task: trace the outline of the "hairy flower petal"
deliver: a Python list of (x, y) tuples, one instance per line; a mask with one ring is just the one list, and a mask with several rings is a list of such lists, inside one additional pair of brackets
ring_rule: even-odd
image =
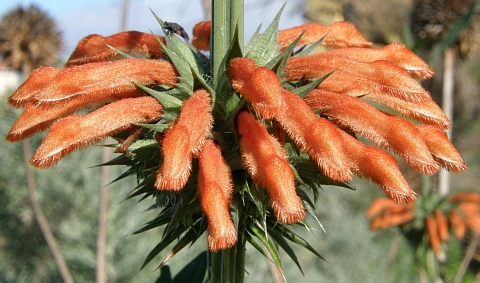
[(67, 67), (75, 65), (79, 65), (87, 63), (103, 61), (109, 61), (119, 59), (123, 59), (124, 57), (111, 47), (135, 57), (140, 56), (147, 56), (151, 59), (156, 58), (162, 58), (166, 56), (160, 44), (158, 43), (157, 38), (165, 44), (165, 39), (160, 36), (156, 36), (150, 33), (146, 33), (135, 31), (125, 31), (106, 37), (96, 34), (90, 35), (80, 40), (75, 49), (67, 61), (65, 66)]
[(46, 85), (60, 72), (60, 68), (50, 67), (41, 67), (33, 71), (30, 75), (25, 82), (20, 85), (17, 89), (8, 99), (8, 103), (12, 106), (16, 108), (20, 108), (25, 106), (36, 93), (38, 92)]
[(112, 103), (101, 108), (84, 116), (74, 115), (64, 118), (55, 123), (30, 161), (33, 166), (40, 168), (45, 168), (56, 164), (62, 158), (76, 149), (84, 148), (105, 138), (115, 134), (129, 127), (134, 123), (144, 123), (159, 119), (162, 112), (163, 107), (157, 100), (152, 97), (141, 97), (122, 100)]
[(379, 60), (384, 60), (392, 62), (406, 70), (407, 70), (410, 75), (417, 79), (421, 79), (422, 80), (430, 78), (434, 75), (434, 70), (419, 57), (403, 44), (390, 44), (380, 48), (347, 48), (335, 49), (324, 53), (326, 54), (347, 57), (351, 59), (363, 62), (371, 62)]
[(292, 223), (302, 220), (305, 216), (304, 208), (302, 202), (296, 193), (294, 174), (287, 160), (286, 153), (276, 139), (269, 135), (265, 127), (250, 114), (246, 112), (241, 112), (238, 116), (238, 132), (242, 137), (240, 143), (240, 149), (245, 166), (255, 182), (265, 188), (270, 197), (276, 218), (283, 223)]
[(283, 115), (275, 117), (281, 126), (294, 141), (296, 145), (306, 152), (312, 160), (316, 163), (318, 167), (325, 175), (334, 180), (341, 181), (352, 179), (352, 173), (347, 165), (341, 145), (341, 141), (336, 127), (324, 118), (320, 118), (315, 115), (301, 97), (287, 90), (283, 90), (282, 95), (288, 106), (288, 111)]
[(422, 102), (410, 102), (397, 98), (393, 96), (387, 96), (380, 94), (370, 93), (362, 97), (371, 101), (380, 103), (405, 116), (428, 124), (434, 125), (443, 129), (448, 129), (452, 127), (452, 123), (451, 122), (439, 106), (430, 98)]
[(449, 140), (445, 132), (438, 128), (434, 126), (430, 125), (418, 125), (417, 128), (419, 132), (429, 149), (432, 154), (434, 159), (441, 165), (447, 169), (453, 171), (457, 173), (465, 171), (468, 167), (458, 152), (453, 145)]
[(202, 208), (207, 218), (208, 224), (208, 246), (211, 251), (216, 251), (232, 247), (237, 241), (235, 226), (229, 214), (229, 207), (232, 201), (233, 185), (230, 169), (227, 163), (223, 158), (220, 147), (216, 145), (213, 140), (207, 139), (202, 148), (198, 156), (199, 166), (198, 181), (198, 191)]
[(213, 117), (211, 113), (211, 103), (210, 94), (204, 89), (195, 91), (193, 95), (183, 103), (179, 117), (165, 135), (161, 148), (163, 157), (163, 161), (157, 174), (155, 183), (155, 187), (160, 190), (179, 190), (183, 188), (188, 180), (191, 169), (192, 157), (198, 153), (211, 129), (213, 122)]
[(285, 70), (285, 77), (290, 80), (307, 80), (322, 77), (333, 71), (334, 72), (319, 85), (320, 88), (339, 93), (345, 93), (354, 96), (365, 95), (371, 93), (379, 95), (393, 96), (406, 101), (415, 102), (421, 102), (431, 99), (430, 94), (414, 79), (402, 68), (388, 61), (361, 62), (342, 56), (330, 55), (326, 53), (322, 53), (309, 56), (289, 58)]
[(193, 31), (192, 45), (198, 50), (208, 50), (210, 49), (211, 29), (211, 21), (203, 21), (199, 23), (198, 23), (194, 26)]
[(337, 123), (363, 136), (372, 141), (379, 146), (391, 149), (406, 160), (409, 164), (419, 172), (425, 174), (432, 174), (438, 171), (439, 167), (430, 153), (429, 149), (422, 138), (415, 125), (402, 118), (391, 115), (388, 115), (365, 102), (357, 98), (346, 95), (334, 93), (322, 90), (314, 90), (309, 93), (305, 99), (306, 103), (314, 110), (320, 109), (324, 109), (323, 114), (334, 118)]
[(361, 177), (366, 178), (379, 185), (388, 197), (397, 204), (406, 204), (416, 200), (416, 193), (410, 187), (401, 173), (396, 161), (390, 154), (378, 148), (365, 145), (344, 131), (338, 130), (343, 141), (343, 148), (351, 170)]
[(141, 92), (132, 82), (144, 85), (154, 85), (158, 84), (167, 85), (173, 87), (178, 81), (177, 77), (178, 75), (173, 65), (169, 62), (162, 60), (158, 60), (136, 59), (132, 58), (108, 62), (98, 62), (66, 68), (61, 70), (53, 80), (32, 98), (40, 106), (48, 108), (65, 102), (72, 99), (78, 99), (88, 103), (92, 101), (100, 101), (114, 97), (124, 98), (125, 97), (138, 96)]
[(251, 58), (236, 58), (231, 60), (228, 70), (228, 74), (232, 81), (232, 86), (236, 92), (240, 93), (253, 108), (257, 115), (270, 120), (271, 117), (280, 115), (285, 112), (286, 107), (281, 95), (282, 88), (280, 80), (273, 71), (265, 67), (259, 67)]
[(331, 25), (324, 25), (313, 22), (279, 31), (278, 40), (281, 50), (286, 48), (304, 31), (306, 31), (296, 46), (299, 47), (314, 43), (324, 36), (325, 36), (321, 44), (328, 47), (338, 48), (347, 47), (373, 47), (372, 43), (365, 39), (354, 25), (348, 22), (336, 22)]

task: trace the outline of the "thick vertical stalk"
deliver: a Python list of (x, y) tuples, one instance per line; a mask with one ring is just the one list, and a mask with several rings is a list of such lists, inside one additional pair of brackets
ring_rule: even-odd
[[(234, 37), (236, 28), (240, 45), (243, 49), (244, 7), (243, 0), (212, 0), (212, 19), (210, 55), (211, 65), (213, 73), (213, 86), (216, 90), (221, 88), (220, 83), (221, 76), (225, 75), (226, 69), (224, 60), (227, 54)], [(209, 252), (209, 265), (211, 274), (211, 278), (210, 282), (221, 282), (242, 283), (244, 279), (245, 251), (245, 240), (239, 240), (235, 247), (227, 250), (216, 252)]]
[(244, 234), (239, 232), (238, 235), (238, 241), (234, 249), (236, 249), (235, 256), (235, 267), (233, 271), (235, 274), (235, 283), (242, 283), (244, 282), (245, 274), (245, 258), (246, 246), (245, 248), (246, 243), (245, 239), (242, 235)]
[(244, 5), (243, 1), (233, 0), (212, 0), (212, 19), (211, 42), (210, 51), (211, 49), (211, 64), (213, 72), (213, 79), (214, 89), (218, 86), (218, 81), (221, 76), (219, 74), (226, 72), (225, 66), (222, 66), (222, 62), (228, 51), (234, 35), (236, 26), (238, 25), (238, 35), (240, 44), (243, 45), (244, 11)]
[(212, 0), (212, 11), (211, 44), (210, 48), (211, 52), (211, 64), (213, 72), (213, 78), (214, 88), (217, 88), (220, 76), (219, 74), (225, 70), (221, 70), (222, 65), (222, 61), (224, 57), (228, 50), (230, 39), (230, 14), (231, 0)]

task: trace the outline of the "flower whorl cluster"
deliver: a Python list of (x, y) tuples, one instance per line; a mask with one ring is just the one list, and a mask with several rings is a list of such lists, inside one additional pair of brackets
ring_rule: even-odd
[[(144, 193), (155, 194), (150, 189), (180, 193), (195, 182), (196, 194), (191, 200), (197, 200), (208, 223), (208, 245), (210, 250), (215, 251), (232, 247), (237, 241), (238, 220), (234, 221), (230, 214), (232, 207), (241, 206), (241, 201), (235, 203), (234, 194), (240, 191), (231, 174), (245, 176), (244, 184), (253, 183), (267, 192), (277, 221), (285, 224), (302, 221), (306, 215), (304, 200), (299, 196), (298, 186), (302, 181), (302, 172), (287, 149), (287, 144), (299, 150), (298, 158), (312, 162), (316, 171), (337, 183), (350, 180), (356, 175), (369, 179), (381, 187), (389, 198), (402, 205), (415, 201), (416, 195), (402, 175), (393, 156), (383, 149), (391, 150), (422, 174), (434, 174), (441, 166), (456, 172), (466, 170), (465, 163), (443, 132), (452, 125), (416, 79), (428, 79), (434, 73), (426, 64), (403, 45), (395, 44), (376, 49), (349, 23), (342, 22), (327, 26), (312, 23), (278, 32), (275, 47), (285, 52), (282, 70), (274, 70), (248, 57), (228, 58), (225, 71), (229, 78), (230, 95), (239, 98), (231, 111), (215, 111), (227, 105), (217, 91), (202, 78), (208, 75), (181, 56), (205, 56), (188, 44), (172, 51), (168, 46), (172, 39), (136, 32), (125, 32), (107, 37), (92, 34), (81, 41), (63, 69), (46, 67), (34, 71), (8, 100), (13, 107), (24, 107), (24, 111), (8, 133), (7, 140), (12, 142), (24, 139), (50, 127), (49, 132), (31, 160), (32, 165), (41, 168), (52, 166), (69, 153), (112, 136), (120, 142), (116, 150), (135, 160), (134, 164), (149, 164), (137, 172), (142, 174)], [(208, 50), (210, 37), (210, 22), (204, 22), (195, 27), (192, 43), (198, 50)], [(333, 50), (309, 56), (292, 56), (293, 44), (299, 47), (315, 43), (323, 37), (321, 44)], [(147, 158), (138, 153), (141, 146), (130, 147), (137, 139), (157, 144), (156, 151)], [(369, 104), (367, 100), (380, 103), (405, 116), (424, 124), (415, 124), (402, 117), (381, 111)], [(302, 95), (295, 92), (320, 78), (324, 80)], [(352, 134), (358, 134), (370, 140), (378, 147), (365, 145)], [(94, 110), (84, 116), (73, 113), (90, 109)], [(189, 54), (180, 54), (180, 50), (189, 50)], [(120, 137), (121, 133), (129, 135), (126, 139)], [(202, 61), (195, 57), (195, 64)], [(196, 178), (190, 175), (197, 171)]]
[(450, 230), (453, 230), (453, 234), (458, 240), (463, 240), (468, 229), (476, 233), (480, 234), (480, 195), (475, 192), (459, 192), (451, 195), (447, 197), (438, 199), (433, 195), (428, 195), (422, 196), (420, 201), (404, 206), (400, 206), (385, 198), (379, 198), (373, 201), (366, 213), (366, 216), (371, 219), (370, 230), (376, 230), (387, 229), (391, 227), (398, 227), (405, 231), (406, 236), (410, 230), (422, 230), (424, 237), (427, 237), (430, 248), (437, 254), (441, 251), (441, 245), (449, 240), (450, 236)]

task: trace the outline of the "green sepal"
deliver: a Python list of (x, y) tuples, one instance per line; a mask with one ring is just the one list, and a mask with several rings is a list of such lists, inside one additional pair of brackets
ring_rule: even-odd
[(301, 38), (304, 35), (305, 31), (302, 31), (302, 33), (284, 50), (267, 63), (265, 66), (272, 70), (274, 70), (279, 78), (283, 78), (284, 71), (283, 73), (283, 71), (289, 58), (295, 47), (295, 46)]
[(321, 259), (325, 261), (328, 261), (320, 255), (307, 241), (295, 233), (284, 226), (280, 227), (276, 225), (273, 229), (282, 235), (282, 237), (306, 249)]
[(157, 268), (157, 269), (160, 268), (166, 264), (172, 257), (189, 244), (192, 244), (206, 231), (207, 227), (205, 221), (198, 220), (188, 231), (178, 242), (164, 258)]
[(277, 245), (281, 247), (297, 266), (304, 277), (304, 275), (305, 275), (296, 255), (295, 252), (287, 242), (283, 236), (278, 230), (273, 228), (274, 227), (269, 227), (268, 231), (268, 235), (270, 235)]
[(283, 269), (282, 261), (281, 260), (278, 250), (275, 245), (267, 236), (267, 231), (262, 228), (256, 223), (250, 223), (252, 224), (247, 227), (248, 232), (250, 233), (262, 242), (262, 243), (269, 253), (273, 262), (276, 266), (277, 268), (280, 272), (284, 280), (286, 281)]
[(246, 55), (246, 57), (252, 58), (258, 65), (263, 66), (269, 62), (273, 58), (278, 54), (279, 47), (278, 44), (278, 27), (281, 15), (285, 7), (285, 2), (282, 7), (274, 19), (267, 28), (264, 33), (260, 35), (259, 39), (253, 42), (251, 47), (250, 42), (247, 46), (249, 51)]
[(294, 57), (308, 56), (309, 55), (318, 47), (323, 40), (328, 34), (330, 32), (327, 32), (327, 33), (314, 43), (305, 48), (301, 51), (294, 55)]
[(162, 91), (157, 91), (151, 88), (132, 82), (132, 83), (143, 91), (157, 99), (164, 107), (169, 108), (180, 108), (182, 104), (181, 100)]
[(116, 52), (122, 56), (126, 58), (135, 58), (135, 57), (119, 50), (115, 48), (110, 45), (107, 44), (107, 48), (108, 47)]
[(183, 226), (178, 226), (163, 237), (161, 241), (155, 246), (147, 256), (142, 265), (139, 270), (141, 270), (154, 258), (161, 252), (165, 249), (173, 242), (179, 238), (182, 234), (188, 230), (188, 227), (181, 225)]
[(168, 221), (169, 223), (173, 208), (171, 207), (167, 207), (169, 208), (164, 208), (160, 214), (155, 218), (149, 222), (145, 223), (143, 227), (133, 232), (131, 235), (136, 235), (155, 228), (168, 224)]
[(300, 96), (300, 97), (305, 98), (307, 94), (311, 91), (316, 88), (327, 78), (333, 73), (333, 71), (319, 78), (316, 78), (310, 81), (308, 84), (301, 86), (300, 87), (291, 89), (291, 91), (295, 93)]

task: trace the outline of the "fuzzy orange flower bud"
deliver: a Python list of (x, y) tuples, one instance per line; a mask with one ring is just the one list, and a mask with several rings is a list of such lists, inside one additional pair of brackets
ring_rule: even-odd
[(31, 164), (39, 168), (45, 168), (56, 164), (62, 158), (76, 149), (84, 148), (105, 138), (126, 129), (135, 123), (145, 123), (159, 119), (162, 112), (163, 107), (157, 100), (152, 97), (141, 97), (121, 100), (107, 105), (99, 109), (84, 116), (74, 115), (64, 118), (55, 123), (30, 161)]
[(282, 95), (288, 106), (288, 111), (283, 115), (275, 117), (281, 126), (294, 141), (297, 146), (306, 152), (309, 156), (317, 165), (317, 166), (325, 175), (334, 180), (342, 181), (352, 179), (352, 173), (349, 169), (341, 145), (341, 138), (338, 134), (338, 129), (326, 119), (317, 117), (310, 109), (302, 98), (290, 91), (283, 90)]
[(182, 189), (188, 180), (191, 169), (192, 157), (198, 153), (210, 131), (213, 123), (213, 117), (211, 113), (211, 103), (210, 94), (204, 89), (195, 91), (193, 95), (183, 103), (180, 111), (180, 115), (173, 125), (167, 132), (163, 140), (161, 149), (163, 157), (163, 161), (157, 174), (155, 185), (156, 189), (178, 190)]
[(448, 214), (448, 218), (453, 228), (453, 231), (456, 238), (460, 240), (463, 240), (465, 235), (466, 229), (465, 223), (464, 221), (456, 211), (457, 210), (451, 210)]
[(396, 205), (394, 202), (387, 198), (378, 198), (373, 201), (369, 207), (366, 212), (366, 217), (371, 218), (381, 213), (389, 208), (394, 206)]
[(403, 44), (390, 44), (380, 48), (357, 48), (353, 47), (349, 48), (344, 48), (328, 51), (324, 54), (328, 54), (347, 57), (355, 60), (365, 62), (371, 62), (379, 60), (384, 60), (389, 61), (399, 66), (408, 71), (409, 74), (415, 78), (423, 80), (430, 78), (434, 75), (434, 70), (419, 57)]
[(320, 84), (319, 88), (325, 89), (337, 93), (345, 93), (354, 96), (359, 96), (371, 93), (377, 95), (392, 96), (406, 101), (415, 102), (420, 102), (425, 101), (431, 98), (429, 93), (414, 79), (405, 70), (393, 63), (386, 61), (362, 62), (351, 59), (343, 56), (330, 55), (325, 52), (309, 56), (295, 57), (289, 59), (285, 68), (285, 77), (290, 80), (307, 80), (322, 77), (333, 71), (333, 73)]
[(372, 230), (385, 229), (390, 227), (397, 226), (408, 223), (413, 220), (415, 216), (413, 212), (409, 210), (406, 210), (401, 213), (393, 214), (387, 214), (376, 217), (371, 223), (369, 229)]
[(8, 103), (12, 106), (16, 108), (24, 107), (37, 92), (38, 92), (46, 85), (60, 72), (60, 68), (50, 67), (42, 67), (33, 71), (24, 83), (18, 87), (16, 91), (8, 98)]
[(440, 239), (438, 234), (437, 225), (433, 216), (432, 215), (428, 215), (425, 220), (425, 225), (427, 234), (429, 238), (430, 245), (432, 249), (437, 254), (440, 250)]
[(448, 241), (449, 237), (448, 224), (447, 220), (444, 214), (438, 209), (437, 208), (434, 212), (434, 215), (435, 221), (437, 225), (438, 233), (440, 240), (444, 242)]
[(276, 139), (269, 135), (265, 127), (250, 114), (246, 112), (242, 112), (237, 116), (238, 126), (238, 132), (242, 137), (240, 143), (240, 149), (245, 166), (255, 183), (264, 187), (270, 197), (276, 218), (283, 223), (292, 223), (302, 220), (305, 216), (304, 208), (302, 202), (296, 193), (294, 174), (287, 160), (286, 153)]
[(378, 148), (365, 145), (344, 131), (338, 130), (343, 140), (343, 149), (347, 158), (348, 164), (353, 172), (360, 176), (368, 179), (380, 186), (387, 196), (393, 201), (398, 204), (406, 204), (416, 200), (416, 193), (412, 190), (399, 170), (396, 160), (388, 153)]
[(161, 60), (133, 59), (134, 58), (107, 62), (98, 62), (75, 66), (63, 69), (38, 93), (32, 98), (37, 103), (48, 108), (73, 99), (78, 99), (86, 103), (102, 103), (117, 98), (122, 98), (142, 95), (142, 91), (137, 88), (132, 82), (142, 85), (154, 85), (158, 84), (167, 85), (173, 87), (178, 81), (177, 77), (178, 75), (173, 65), (169, 62)]
[(454, 194), (453, 194), (447, 199), (451, 202), (469, 202), (480, 203), (480, 194), (475, 192), (462, 192)]
[(213, 140), (207, 139), (200, 152), (198, 157), (199, 163), (199, 170), (197, 182), (201, 206), (208, 220), (208, 246), (211, 251), (216, 251), (232, 247), (237, 241), (235, 226), (229, 214), (229, 207), (232, 201), (233, 185), (229, 166), (224, 159), (220, 149)]
[(348, 128), (354, 132), (363, 136), (372, 141), (379, 146), (389, 148), (402, 157), (414, 168), (420, 173), (431, 174), (439, 170), (439, 168), (429, 151), (416, 127), (411, 123), (401, 118), (383, 113), (361, 99), (342, 94), (333, 93), (325, 90), (318, 89), (310, 92), (304, 100), (313, 110), (323, 110), (322, 114), (334, 118), (336, 123)]
[(443, 129), (448, 129), (452, 127), (452, 123), (451, 122), (439, 106), (430, 98), (422, 102), (410, 102), (391, 96), (386, 96), (381, 94), (369, 93), (362, 97), (371, 101), (380, 103), (407, 117), (429, 124), (434, 125)]
[(324, 36), (325, 36), (321, 44), (328, 47), (338, 48), (347, 47), (373, 47), (373, 44), (363, 37), (363, 36), (354, 25), (348, 22), (336, 22), (331, 25), (324, 25), (312, 22), (280, 31), (278, 35), (278, 40), (281, 50), (286, 48), (304, 31), (306, 31), (296, 46), (299, 47), (314, 43)]
[(211, 21), (204, 21), (195, 25), (193, 29), (193, 33), (192, 44), (196, 49), (201, 50), (208, 50), (210, 49), (211, 27)]
[(432, 154), (434, 159), (441, 165), (447, 169), (453, 171), (457, 173), (465, 171), (467, 168), (466, 164), (451, 142), (450, 142), (446, 133), (434, 126), (430, 125), (420, 125), (416, 127), (429, 149)]
[[(75, 65), (79, 65), (87, 63), (119, 59), (123, 59), (124, 57), (111, 47), (135, 57), (140, 56), (147, 56), (151, 59), (156, 58), (162, 58), (166, 56), (161, 46), (158, 42), (156, 36), (150, 33), (146, 33), (135, 31), (125, 31), (106, 37), (96, 34), (90, 35), (80, 40), (75, 49), (67, 61), (65, 66), (67, 67)], [(164, 44), (166, 40), (161, 36), (157, 36)]]
[(252, 107), (258, 116), (268, 119), (283, 114), (286, 108), (286, 105), (282, 98), (281, 93), (283, 89), (279, 78), (273, 71), (265, 67), (259, 67), (251, 58), (236, 58), (231, 60), (228, 70), (228, 74), (232, 82), (232, 86), (236, 92), (240, 93)]

